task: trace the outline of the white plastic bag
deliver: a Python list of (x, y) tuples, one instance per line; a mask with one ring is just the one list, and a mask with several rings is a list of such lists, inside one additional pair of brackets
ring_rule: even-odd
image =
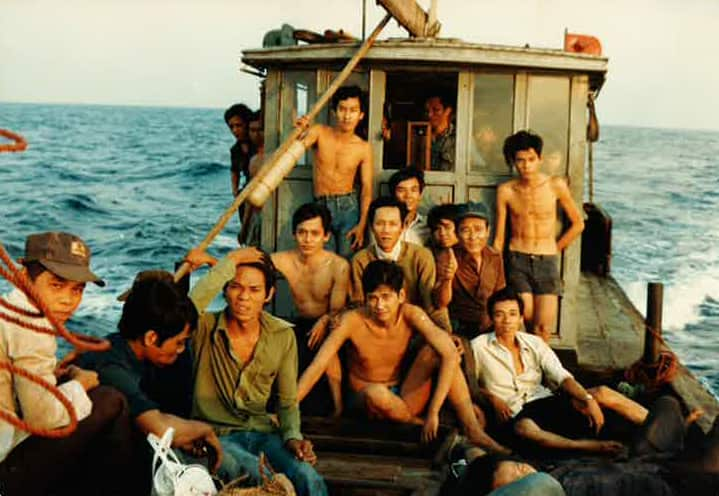
[(168, 428), (161, 439), (150, 432), (147, 438), (155, 453), (153, 459), (152, 471), (153, 477), (153, 496), (213, 496), (218, 494), (213, 481), (205, 466), (196, 464), (186, 465), (180, 462), (171, 447), (175, 429)]

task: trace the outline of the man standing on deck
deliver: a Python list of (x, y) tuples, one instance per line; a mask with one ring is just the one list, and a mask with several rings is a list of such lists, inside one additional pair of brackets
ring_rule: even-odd
[[(551, 177), (541, 172), (543, 142), (540, 136), (526, 131), (520, 131), (505, 140), (503, 152), (508, 165), (514, 165), (519, 173), (519, 178), (513, 179), (500, 185), (497, 190), (497, 221), (494, 248), (500, 252), (504, 250), (507, 215), (509, 213), (511, 228), (508, 259), (508, 284), (518, 292), (524, 303), (524, 321), (533, 332), (547, 341), (556, 320), (558, 308), (558, 296), (561, 292), (559, 265), (561, 252), (579, 236), (584, 228), (583, 216), (575, 204), (565, 180), (560, 177)], [(563, 209), (572, 225), (556, 240), (557, 201)]]
[[(373, 168), (371, 147), (368, 142), (356, 135), (355, 130), (364, 116), (364, 100), (362, 90), (356, 86), (340, 87), (332, 98), (332, 108), (336, 117), (336, 123), (334, 127), (318, 124), (311, 126), (302, 140), (306, 148), (314, 147), (313, 174), (313, 188), (315, 200), (328, 208), (332, 215), (333, 222), (332, 229), (335, 245), (335, 251), (346, 258), (363, 246), (369, 205), (372, 199)], [(359, 207), (354, 189), (355, 177), (359, 168), (361, 185)], [(305, 116), (298, 121), (298, 126), (305, 127), (309, 124)]]
[[(311, 348), (315, 348), (319, 335), (309, 342), (309, 332), (313, 327), (317, 319), (328, 313), (337, 312), (346, 305), (349, 289), (349, 264), (345, 259), (323, 248), (329, 239), (332, 217), (326, 206), (316, 203), (309, 203), (301, 206), (295, 211), (292, 221), (293, 234), (297, 245), (295, 249), (272, 254), (271, 258), (276, 267), (287, 280), (298, 315), (294, 320), (299, 359), (299, 373), (303, 372), (312, 360)], [(340, 365), (337, 360), (328, 373), (329, 387), (335, 407), (335, 416), (342, 411)], [(327, 413), (324, 408), (326, 396), (320, 390), (315, 395), (311, 395), (302, 405), (302, 410), (305, 414), (322, 415)]]
[[(362, 276), (365, 307), (343, 313), (337, 327), (329, 334), (312, 363), (300, 378), (297, 395), (301, 400), (317, 381), (345, 343), (349, 344), (348, 353), (349, 388), (348, 407), (364, 411), (371, 417), (423, 425), (422, 440), (429, 441), (436, 437), (439, 424), (439, 410), (447, 397), (452, 403), (470, 441), (488, 450), (506, 452), (505, 448), (495, 442), (482, 429), (473, 411), (466, 382), (459, 368), (459, 356), (448, 334), (433, 324), (425, 312), (418, 307), (404, 302), (403, 271), (396, 263), (384, 260), (370, 262)], [(422, 348), (404, 380), (400, 376), (401, 365), (409, 349), (411, 340), (416, 333), (429, 343)], [(431, 379), (439, 361), (438, 382), (432, 395)], [(424, 421), (417, 418), (427, 407)]]

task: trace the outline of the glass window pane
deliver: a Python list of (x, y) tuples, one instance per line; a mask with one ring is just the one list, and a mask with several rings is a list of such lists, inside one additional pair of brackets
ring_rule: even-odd
[[(317, 98), (316, 75), (315, 71), (286, 71), (283, 75), (282, 87), (281, 112), (281, 143), (294, 129), (294, 124), (297, 118), (307, 114)], [(306, 166), (311, 164), (310, 154), (306, 153), (298, 162), (298, 166)]]
[(502, 74), (476, 74), (474, 84), (474, 112), (472, 124), (472, 140), (470, 140), (470, 171), (493, 174), (508, 174), (510, 171), (503, 158), (502, 149), (504, 139), (512, 133), (513, 128), (514, 76)]
[(540, 76), (530, 76), (528, 92), (528, 118), (529, 128), (540, 135), (544, 142), (542, 155), (543, 161), (543, 171), (548, 174), (562, 176), (566, 174), (566, 164), (568, 153), (568, 130), (569, 120), (570, 82), (568, 77)]

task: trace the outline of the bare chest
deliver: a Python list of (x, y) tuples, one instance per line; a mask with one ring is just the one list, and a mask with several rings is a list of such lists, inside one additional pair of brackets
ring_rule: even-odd
[(529, 187), (517, 185), (511, 189), (509, 200), (509, 207), (513, 218), (517, 217), (529, 219), (543, 220), (547, 219), (552, 220), (556, 217), (556, 209), (557, 197), (548, 182), (544, 184), (536, 187)]

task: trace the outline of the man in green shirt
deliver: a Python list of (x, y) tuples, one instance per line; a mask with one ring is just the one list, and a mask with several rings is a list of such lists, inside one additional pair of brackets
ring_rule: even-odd
[[(264, 305), (274, 297), (275, 270), (268, 256), (257, 262), (236, 264), (231, 258), (222, 259), (192, 291), (194, 301), (210, 298), (219, 281), (224, 281), (223, 294), (227, 304), (223, 311), (203, 313), (200, 317), (197, 330), (192, 337), (194, 373), (193, 416), (212, 424), (219, 435), (224, 453), (223, 469), (232, 474), (244, 469), (259, 481), (258, 456), (263, 451), (273, 467), (288, 476), (295, 486), (298, 495), (327, 495), (327, 489), (323, 480), (312, 466), (316, 460), (311, 442), (303, 439), (300, 429), (300, 415), (297, 398), (297, 346), (294, 333), (290, 324), (263, 311)], [(275, 424), (267, 410), (267, 405), (274, 382), (277, 386), (279, 427)]]

